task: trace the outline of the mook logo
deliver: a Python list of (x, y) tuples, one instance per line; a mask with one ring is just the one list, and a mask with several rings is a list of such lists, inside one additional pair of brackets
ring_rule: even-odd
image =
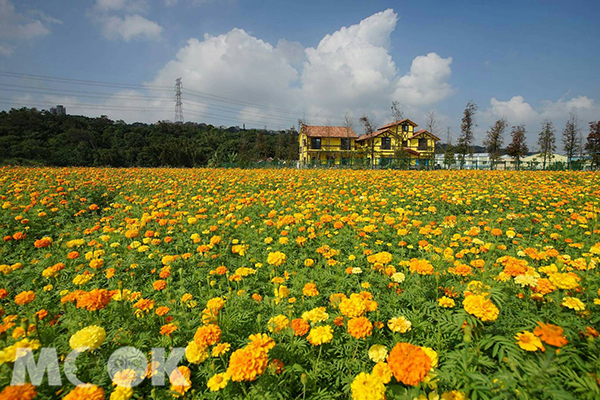
[[(152, 386), (162, 386), (166, 384), (165, 376), (167, 376), (171, 385), (186, 387), (190, 385), (189, 381), (184, 377), (178, 368), (179, 363), (185, 354), (185, 348), (173, 348), (167, 357), (165, 348), (153, 348), (151, 352), (151, 359), (149, 363), (144, 353), (134, 347), (122, 347), (111, 354), (106, 364), (106, 372), (115, 385), (126, 387), (135, 387), (146, 379), (150, 379)], [(47, 374), (49, 386), (62, 386), (63, 380), (55, 348), (41, 348), (37, 363), (30, 348), (17, 348), (11, 381), (11, 385), (24, 385), (28, 376), (32, 385), (39, 387)], [(80, 347), (70, 352), (65, 358), (63, 364), (63, 372), (66, 380), (76, 386), (88, 385), (78, 379), (76, 361), (78, 356), (91, 348), (87, 347)]]

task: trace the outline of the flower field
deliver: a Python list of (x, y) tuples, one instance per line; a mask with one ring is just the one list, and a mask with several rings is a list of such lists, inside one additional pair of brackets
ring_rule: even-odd
[[(600, 399), (600, 222), (600, 174), (565, 172), (405, 171), (174, 169), (3, 168), (0, 178), (0, 399), (237, 399), (499, 399)], [(14, 367), (29, 351), (37, 361), (42, 348), (55, 348), (61, 370), (62, 384), (10, 385)], [(148, 369), (119, 369), (111, 378), (106, 367), (112, 353), (129, 345), (147, 355)], [(185, 348), (185, 354), (162, 386), (153, 385), (154, 374), (164, 374), (159, 361), (152, 362), (152, 348)], [(77, 378), (88, 385), (76, 387), (65, 378), (63, 362), (72, 349), (87, 348), (76, 358)]]

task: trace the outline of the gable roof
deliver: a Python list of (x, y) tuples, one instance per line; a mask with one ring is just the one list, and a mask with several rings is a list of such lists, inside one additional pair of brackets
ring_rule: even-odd
[(321, 137), (344, 138), (358, 138), (358, 136), (351, 128), (342, 126), (313, 126), (303, 125), (302, 129), (307, 137)]
[(380, 128), (379, 129), (379, 130), (393, 127), (397, 125), (407, 124), (411, 125), (415, 127), (419, 125), (415, 123), (407, 118), (395, 122), (393, 122), (385, 125)]
[(374, 132), (360, 136), (357, 140), (358, 141), (364, 141), (364, 140), (376, 137), (390, 130), (391, 129), (385, 128), (380, 128), (380, 129)]
[(420, 131), (415, 132), (412, 136), (407, 139), (409, 140), (415, 138), (423, 134), (426, 134), (430, 136), (436, 140), (437, 142), (438, 140), (439, 142), (440, 138), (429, 132), (423, 129), (418, 130)]

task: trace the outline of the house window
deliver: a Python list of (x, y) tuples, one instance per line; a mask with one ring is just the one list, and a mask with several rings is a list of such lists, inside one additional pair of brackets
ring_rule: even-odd
[(340, 143), (341, 150), (350, 150), (350, 144), (351, 146), (350, 139), (348, 138), (342, 138), (341, 141), (341, 145)]
[(428, 142), (426, 138), (420, 138), (418, 141), (418, 149), (421, 150), (426, 150), (428, 147)]
[(402, 143), (402, 147), (408, 147), (408, 142), (407, 140), (403, 140)]
[(321, 138), (311, 138), (311, 149), (321, 149)]
[(387, 137), (385, 137), (381, 139), (381, 149), (386, 150), (390, 150), (391, 148), (391, 138)]
[(405, 124), (406, 125), (402, 125), (402, 129), (404, 132), (408, 132), (409, 130), (409, 126)]

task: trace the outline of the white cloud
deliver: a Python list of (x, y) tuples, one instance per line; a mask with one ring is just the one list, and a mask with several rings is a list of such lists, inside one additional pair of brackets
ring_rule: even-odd
[(501, 101), (491, 97), (490, 106), (486, 112), (491, 118), (506, 118), (510, 124), (519, 124), (531, 122), (540, 116), (522, 96), (515, 96), (507, 101)]
[[(175, 60), (170, 61), (158, 74), (151, 85), (173, 85), (175, 78), (183, 77), (184, 89), (192, 89), (214, 94), (239, 101), (273, 106), (290, 105), (292, 98), (288, 90), (298, 75), (297, 71), (290, 65), (285, 57), (271, 45), (250, 35), (242, 29), (234, 29), (226, 34), (217, 36), (205, 35), (204, 40), (190, 39), (185, 47), (179, 50)], [(216, 103), (214, 99), (188, 97), (183, 101), (190, 100), (186, 104), (186, 109), (195, 109), (197, 105), (191, 101)], [(220, 107), (236, 107), (229, 104), (220, 104)]]
[(454, 90), (447, 81), (451, 75), (451, 69), (452, 57), (442, 58), (435, 53), (430, 53), (426, 56), (419, 56), (414, 59), (408, 74), (400, 78), (394, 97), (407, 104), (418, 106), (432, 104), (444, 99), (452, 94)]
[[(525, 100), (523, 96), (517, 95), (506, 101), (502, 101), (495, 98), (491, 98), (489, 107), (477, 115), (479, 119), (480, 125), (477, 134), (477, 142), (481, 142), (489, 126), (498, 118), (506, 118), (509, 125), (525, 124), (527, 131), (527, 139), (531, 149), (537, 149), (536, 141), (542, 120), (548, 119), (553, 122), (556, 129), (557, 138), (559, 137), (565, 124), (570, 112), (575, 112), (579, 121), (579, 127), (584, 138), (587, 136), (588, 122), (597, 120), (600, 113), (600, 106), (592, 99), (586, 96), (579, 96), (566, 99), (566, 95), (555, 101), (549, 100), (542, 101), (540, 107), (534, 107)], [(505, 139), (506, 144), (511, 140), (507, 132)], [(558, 139), (558, 152), (562, 151), (562, 147)]]
[(149, 20), (138, 14), (123, 17), (115, 16), (108, 16), (102, 19), (102, 31), (105, 37), (112, 40), (118, 39), (122, 39), (125, 41), (129, 41), (133, 39), (160, 39), (163, 29), (158, 23)]
[(96, 0), (94, 7), (88, 11), (88, 16), (101, 26), (102, 33), (107, 39), (114, 40), (120, 39), (126, 41), (130, 41), (134, 39), (140, 39), (155, 40), (160, 38), (164, 29), (156, 21), (152, 21), (141, 15), (148, 11), (150, 5), (147, 0)]
[(0, 55), (10, 55), (13, 50), (12, 44), (17, 42), (28, 41), (49, 35), (51, 32), (50, 28), (52, 24), (58, 24), (63, 23), (59, 20), (49, 16), (38, 10), (31, 10), (26, 13), (18, 12), (13, 4), (8, 0), (0, 0)]
[[(363, 113), (371, 113), (381, 125), (391, 118), (390, 105), (394, 99), (402, 102), (407, 116), (421, 115), (434, 104), (452, 94), (450, 83), (452, 57), (444, 58), (432, 53), (415, 58), (409, 71), (403, 77), (390, 54), (391, 36), (399, 17), (393, 10), (389, 9), (368, 17), (354, 25), (343, 27), (323, 37), (315, 47), (304, 48), (300, 43), (281, 39), (273, 45), (237, 28), (216, 36), (206, 35), (202, 38), (191, 38), (177, 53), (175, 58), (166, 64), (148, 85), (172, 87), (176, 78), (182, 77), (184, 90), (184, 117), (188, 120), (201, 120), (217, 123), (246, 124), (250, 126), (288, 127), (295, 124), (298, 118), (307, 118), (309, 123), (342, 125), (345, 112), (350, 112), (356, 121)], [(163, 28), (138, 14), (125, 15), (130, 0), (104, 0), (91, 10), (97, 12), (91, 16), (102, 24), (102, 31), (110, 39), (158, 38)], [(173, 109), (173, 100), (161, 101), (161, 108)], [(144, 121), (155, 121), (158, 116), (147, 112)], [(225, 101), (201, 93), (210, 93), (232, 101)], [(172, 118), (173, 112), (169, 111), (165, 117)], [(424, 119), (416, 122), (425, 123)]]

